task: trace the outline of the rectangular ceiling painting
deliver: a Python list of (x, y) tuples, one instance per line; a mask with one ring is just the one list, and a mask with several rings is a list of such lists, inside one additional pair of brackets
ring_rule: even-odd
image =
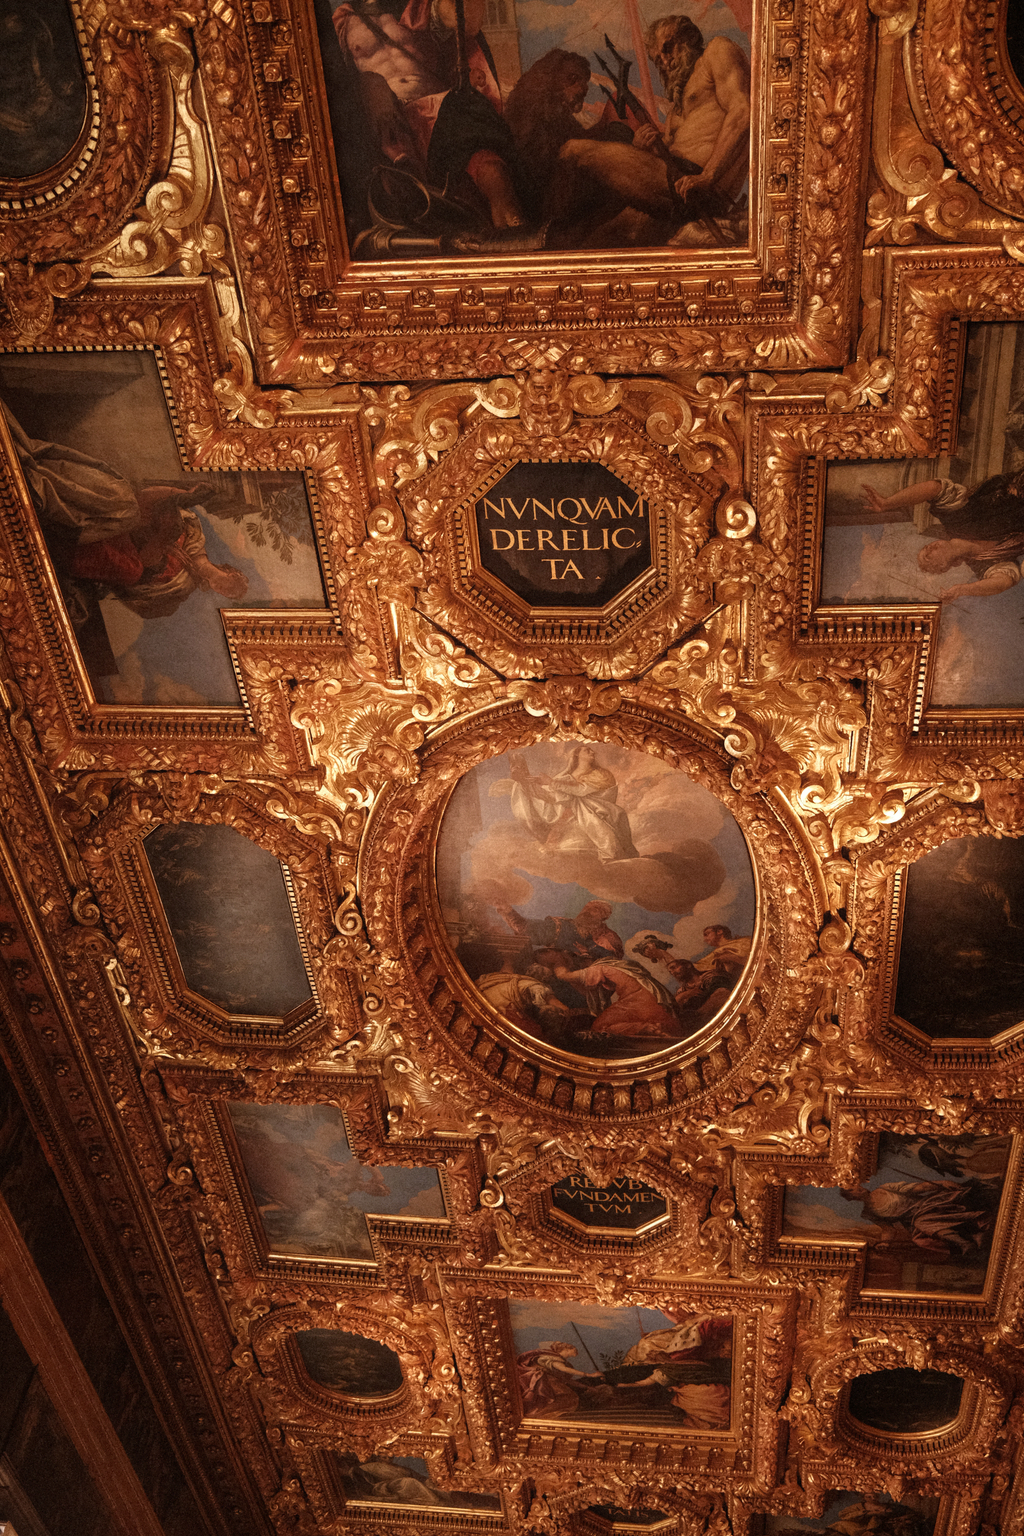
[(1024, 842), (1016, 838), (966, 837), (952, 839), (912, 862), (906, 872), (894, 1013), (931, 1039), (993, 1039), (1016, 1027), (1024, 1017), (1024, 952), (1020, 941), (1024, 920)]
[(183, 472), (155, 357), (142, 352), (0, 357), (0, 403), (92, 689), (102, 704), (238, 705), (239, 694), (221, 619), (222, 608), (323, 608), (324, 595), (305, 484), (299, 473), (230, 472), (205, 475)]
[(1024, 326), (1017, 324), (976, 324), (969, 327), (955, 453), (938, 459), (830, 465), (826, 486), (821, 601), (824, 605), (942, 604), (930, 699), (935, 706), (985, 708), (1024, 706), (1024, 586), (1021, 582), (1024, 528)]
[(445, 1490), (433, 1482), (425, 1459), (413, 1456), (375, 1456), (362, 1462), (354, 1453), (334, 1452), (333, 1460), (347, 1504), (392, 1505), (400, 1508), (475, 1511), (497, 1514), (501, 1511), (501, 1498), (486, 1494)]
[(674, 1316), (647, 1307), (615, 1308), (528, 1299), (509, 1303), (524, 1418), (585, 1423), (641, 1433), (657, 1428), (680, 1431), (727, 1431), (731, 1422), (733, 1318), (685, 1313)]
[(311, 989), (281, 866), (275, 857), (229, 826), (182, 823), (158, 828), (145, 839), (145, 849), (187, 986), (232, 1014), (281, 1017), (311, 998)]
[(782, 1236), (803, 1242), (858, 1242), (866, 1245), (863, 1288), (899, 1294), (927, 1292), (979, 1295), (983, 1292), (1012, 1141), (1012, 1137), (917, 1137), (884, 1133), (880, 1136), (876, 1171), (861, 1184), (851, 1188), (789, 1187), (785, 1192)]
[(316, 1), (319, 38), (352, 252), (356, 259), (632, 247), (723, 247), (743, 244), (747, 238), (751, 99), (751, 0), (710, 0), (696, 25), (669, 0), (610, 0), (575, 0), (551, 6), (534, 0), (444, 0)]
[(825, 1494), (825, 1505), (820, 1518), (798, 1518), (783, 1514), (765, 1516), (762, 1528), (763, 1536), (933, 1536), (939, 1500), (905, 1493), (897, 1503), (889, 1493), (869, 1493), (845, 1491), (832, 1491)]
[(249, 1187), (271, 1253), (285, 1257), (373, 1262), (375, 1254), (366, 1216), (373, 1215), (417, 1221), (435, 1221), (447, 1219), (437, 1171), (433, 1168), (363, 1166), (350, 1151), (341, 1110), (332, 1105), (260, 1105), (231, 1102), (228, 1111)]

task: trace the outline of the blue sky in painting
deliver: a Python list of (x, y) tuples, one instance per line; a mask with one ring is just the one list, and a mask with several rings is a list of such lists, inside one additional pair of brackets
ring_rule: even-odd
[[(621, 0), (517, 0), (515, 7), (519, 30), (520, 54), (524, 71), (554, 47), (584, 54), (595, 73), (588, 97), (588, 105), (600, 106), (606, 99), (598, 88), (599, 79), (610, 85), (609, 76), (601, 74), (594, 52), (599, 52), (611, 64), (603, 39), (606, 33), (621, 55), (634, 61), (628, 82), (635, 90), (638, 85), (638, 74), (627, 11)], [(729, 6), (716, 0), (707, 5), (697, 5), (678, 0), (639, 0), (639, 16), (644, 29), (663, 15), (684, 14), (697, 22), (706, 38), (722, 33), (749, 53), (750, 43)], [(655, 95), (661, 95), (663, 89), (658, 75), (652, 66), (652, 79)]]
[(323, 591), (315, 549), (299, 545), (289, 566), (264, 549), (258, 551), (242, 529), (200, 513), (209, 558), (216, 565), (231, 565), (242, 571), (249, 583), (244, 600), (236, 605), (213, 590), (193, 592), (171, 616), (142, 620), (113, 596), (101, 604), (107, 632), (121, 670), (120, 678), (99, 681), (98, 694), (106, 702), (125, 702), (130, 697), (146, 703), (238, 704), (239, 694), (223, 629), (221, 610), (236, 607), (322, 607)]
[(663, 1312), (648, 1308), (613, 1308), (566, 1303), (527, 1300), (509, 1302), (514, 1343), (517, 1354), (536, 1348), (543, 1342), (560, 1339), (570, 1343), (585, 1360), (585, 1344), (600, 1369), (605, 1365), (603, 1357), (623, 1353), (639, 1342), (644, 1334), (674, 1327), (676, 1323)]
[[(784, 1230), (810, 1236), (815, 1227), (823, 1239), (831, 1235), (856, 1239), (879, 1231), (870, 1214), (865, 1215), (862, 1201), (846, 1197), (840, 1189), (832, 1187), (790, 1186), (786, 1188)], [(967, 1167), (961, 1175), (932, 1168), (916, 1155), (921, 1142), (917, 1138), (883, 1135), (880, 1141), (878, 1169), (862, 1183), (870, 1190), (899, 1181), (965, 1183), (976, 1175), (977, 1170)], [(971, 1148), (998, 1161), (1000, 1147), (1008, 1158), (1009, 1144), (1005, 1138), (979, 1138), (963, 1138), (961, 1144), (970, 1156)]]
[[(365, 1168), (350, 1150), (340, 1109), (332, 1105), (264, 1105), (231, 1103), (229, 1109), (236, 1126), (249, 1125), (249, 1134), (259, 1139), (263, 1157), (273, 1163), (275, 1146), (279, 1148), (282, 1162), (288, 1159), (292, 1147), (308, 1148), (310, 1153), (323, 1162), (311, 1163), (310, 1183), (325, 1163), (337, 1168), (337, 1198), (367, 1214), (416, 1216), (426, 1219), (444, 1219), (445, 1211), (437, 1170), (432, 1167), (390, 1166), (374, 1167), (379, 1194), (358, 1186), (348, 1170)], [(363, 1187), (371, 1180), (361, 1179)]]
[[(616, 899), (613, 884), (590, 888), (580, 883), (550, 879), (535, 866), (513, 868), (518, 888), (509, 891), (512, 903), (523, 916), (574, 915), (594, 896), (613, 904), (608, 924), (626, 943), (640, 932), (657, 931), (675, 944), (676, 952), (696, 957), (708, 951), (701, 932), (707, 923), (724, 922), (737, 934), (752, 934), (755, 915), (755, 894), (748, 851), (740, 828), (713, 794), (645, 754), (595, 743), (597, 760), (616, 774), (620, 787), (618, 804), (628, 809), (635, 835), (646, 817), (646, 842), (637, 842), (641, 852), (652, 857), (657, 848), (670, 849), (679, 839), (695, 839), (710, 845), (723, 863), (726, 877), (718, 891), (691, 904), (685, 913), (649, 909), (630, 899)], [(479, 765), (463, 782), (452, 805), (452, 818), (441, 835), (465, 839), (459, 863), (462, 891), (469, 891), (480, 875), (480, 849), (488, 845), (491, 829), (502, 823), (515, 824), (508, 796), (491, 793), (510, 774), (509, 757), (504, 755)], [(541, 743), (522, 752), (532, 773), (563, 770), (573, 743)], [(665, 802), (666, 778), (672, 777), (679, 799), (674, 813)], [(644, 811), (656, 794), (659, 798), (654, 814)]]
[[(227, 607), (323, 607), (324, 594), (304, 485), (299, 472), (245, 478), (233, 471), (199, 476), (183, 471), (155, 358), (150, 353), (7, 356), (0, 360), (0, 394), (29, 437), (82, 451), (128, 481), (136, 495), (145, 485), (195, 486), (196, 506), (213, 492), (241, 501), (256, 494), (267, 506), (248, 500), (245, 516), (237, 523), (226, 517), (200, 516), (210, 561), (242, 570), (250, 584), (242, 602), (232, 604), (212, 589), (189, 594), (171, 616), (143, 619), (113, 595), (99, 601), (99, 613), (119, 671), (91, 677), (97, 698), (104, 703), (166, 705), (239, 705), (239, 695), (226, 643), (220, 609)], [(267, 534), (270, 524), (283, 536), (283, 552)]]
[[(942, 607), (931, 702), (945, 706), (1014, 707), (1023, 704), (1022, 664), (1024, 660), (1024, 586), (1024, 582), (994, 596), (956, 598)], [(821, 601), (826, 604), (938, 603), (939, 593), (950, 585), (974, 579), (966, 566), (942, 575), (930, 575), (917, 567), (917, 553), (926, 541), (910, 523), (825, 527)], [(844, 466), (830, 468), (830, 487), (837, 470), (856, 470), (857, 475), (874, 483), (879, 475), (875, 466)]]

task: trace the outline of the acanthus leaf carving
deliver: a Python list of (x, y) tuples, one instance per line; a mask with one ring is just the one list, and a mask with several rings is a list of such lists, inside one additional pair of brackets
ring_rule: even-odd
[(614, 682), (597, 682), (583, 677), (554, 677), (542, 682), (512, 681), (507, 688), (508, 696), (521, 702), (528, 714), (551, 720), (553, 739), (566, 739), (587, 734), (587, 725), (593, 717), (604, 718), (618, 710), (622, 701), (621, 691)]

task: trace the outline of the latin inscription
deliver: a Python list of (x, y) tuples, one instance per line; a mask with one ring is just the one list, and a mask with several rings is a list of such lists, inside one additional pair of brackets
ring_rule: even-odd
[(651, 562), (650, 508), (646, 498), (598, 463), (517, 463), (474, 504), (481, 560), (483, 567), (533, 607), (600, 607), (608, 603), (648, 568)]
[(607, 1187), (599, 1187), (582, 1175), (571, 1175), (552, 1186), (552, 1202), (557, 1209), (587, 1226), (634, 1230), (665, 1214), (668, 1209), (665, 1198), (646, 1184), (626, 1176), (615, 1178)]

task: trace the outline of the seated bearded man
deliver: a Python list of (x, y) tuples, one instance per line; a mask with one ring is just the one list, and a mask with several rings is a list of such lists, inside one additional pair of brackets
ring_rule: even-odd
[(732, 40), (718, 35), (707, 42), (693, 22), (681, 15), (662, 18), (651, 27), (646, 38), (647, 51), (663, 76), (673, 105), (663, 131), (648, 122), (634, 133), (632, 143), (608, 142), (580, 135), (563, 144), (549, 192), (547, 210), (552, 222), (547, 244), (552, 247), (674, 244), (685, 246), (730, 244), (745, 233), (727, 221), (749, 172), (750, 74), (747, 57)]

